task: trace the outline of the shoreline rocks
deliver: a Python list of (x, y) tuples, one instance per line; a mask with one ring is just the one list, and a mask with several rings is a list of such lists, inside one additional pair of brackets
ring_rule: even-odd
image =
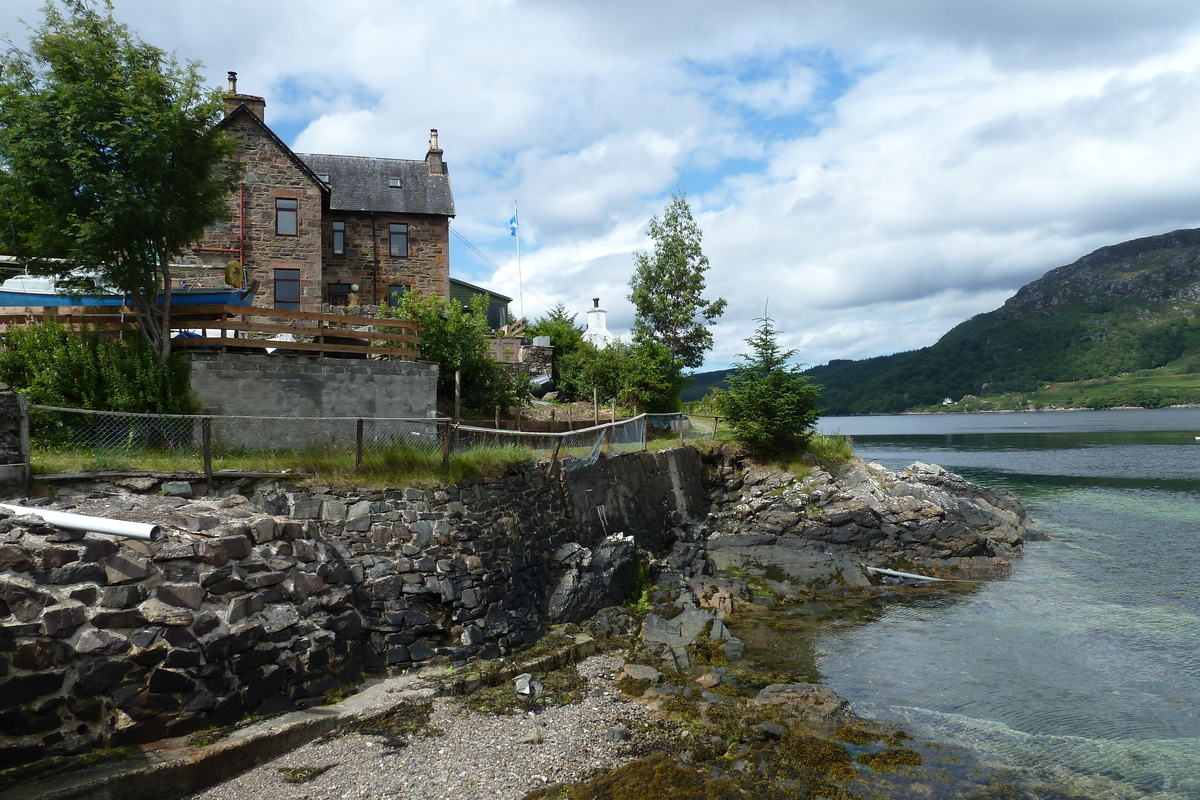
[(741, 569), (778, 580), (780, 576), (812, 589), (862, 588), (870, 584), (864, 566), (900, 568), (941, 577), (979, 577), (1004, 575), (1010, 570), (1010, 559), (1020, 554), (1031, 521), (1023, 507), (1012, 493), (979, 486), (937, 466), (915, 463), (902, 472), (854, 459), (831, 474), (817, 467), (801, 477), (759, 467), (727, 450), (718, 452), (705, 466), (715, 503), (704, 523), (708, 556), (718, 569)]
[[(429, 491), (308, 488), (268, 481), (226, 487), (215, 496), (184, 499), (179, 488), (143, 478), (62, 490), (53, 506), (163, 524), (173, 529), (162, 541), (150, 544), (55, 529), (35, 517), (0, 517), (0, 687), (5, 689), (3, 740), (8, 764), (179, 735), (254, 713), (266, 714), (319, 703), (368, 669), (394, 673), (437, 658), (454, 663), (490, 658), (537, 638), (546, 623), (597, 618), (619, 638), (641, 631), (648, 665), (674, 674), (697, 669), (698, 690), (716, 696), (725, 681), (720, 662), (738, 658), (744, 648), (723, 622), (738, 605), (759, 600), (744, 579), (712, 575), (719, 568), (739, 569), (777, 598), (797, 597), (802, 592), (868, 590), (863, 564), (928, 568), (953, 577), (1003, 571), (1020, 548), (1028, 517), (1012, 495), (978, 487), (936, 467), (917, 465), (901, 473), (856, 461), (829, 473), (816, 468), (801, 477), (760, 468), (728, 448), (702, 455), (691, 449), (608, 459), (601, 470), (561, 484), (532, 472)], [(646, 569), (653, 584), (646, 621), (604, 607), (629, 597)], [(630, 465), (629, 485), (607, 486), (624, 458)]]

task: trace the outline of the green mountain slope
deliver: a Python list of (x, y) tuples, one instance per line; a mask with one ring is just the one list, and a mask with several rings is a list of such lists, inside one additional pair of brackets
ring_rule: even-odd
[(1168, 366), (1172, 375), (1200, 373), (1200, 229), (1188, 229), (1102, 248), (1023, 287), (999, 309), (962, 322), (928, 348), (858, 361), (833, 361), (806, 371), (813, 381), (824, 385), (823, 409), (826, 414), (891, 413), (940, 404), (945, 397), (957, 401), (968, 395), (992, 395), (1033, 392), (1053, 383), (1094, 381)]

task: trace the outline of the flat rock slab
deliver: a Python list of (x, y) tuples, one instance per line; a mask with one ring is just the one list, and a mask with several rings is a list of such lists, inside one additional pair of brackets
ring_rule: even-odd
[(105, 763), (89, 769), (53, 775), (20, 784), (0, 792), (0, 800), (80, 800), (96, 798), (119, 798), (123, 800), (161, 800), (188, 796), (293, 750), (342, 725), (385, 712), (409, 700), (434, 698), (438, 691), (424, 682), (433, 672), (426, 671), (419, 675), (404, 675), (372, 683), (340, 703), (289, 713), (236, 731), (226, 738), (205, 747), (187, 747), (185, 739), (168, 740), (141, 749), (143, 756)]

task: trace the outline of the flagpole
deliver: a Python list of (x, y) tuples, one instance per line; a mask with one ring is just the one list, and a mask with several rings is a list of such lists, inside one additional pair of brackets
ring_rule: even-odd
[(513, 218), (515, 222), (514, 233), (516, 240), (516, 246), (518, 265), (519, 308), (522, 321), (525, 318), (523, 304), (523, 280), (521, 266), (520, 232), (519, 220), (517, 210), (517, 200), (514, 199), (514, 209)]

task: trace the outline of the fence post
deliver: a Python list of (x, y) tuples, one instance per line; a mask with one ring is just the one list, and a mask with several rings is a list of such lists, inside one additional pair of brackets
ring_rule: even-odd
[(684, 444), (684, 416), (681, 412), (678, 417), (679, 433), (679, 445), (681, 448)]
[(611, 409), (611, 420), (614, 424), (617, 420), (616, 412), (617, 404), (616, 397), (612, 398)]
[(207, 489), (210, 494), (214, 488), (214, 483), (212, 469), (212, 417), (206, 416), (201, 419), (202, 434), (203, 464)]
[(18, 429), (20, 458), (22, 465), (22, 471), (21, 482), (25, 495), (28, 496), (32, 488), (31, 447), (29, 411), (26, 399), (21, 393), (15, 392), (16, 396), (19, 418)]
[(643, 420), (641, 428), (642, 451), (648, 450), (648, 419), (643, 415)]
[(461, 388), (461, 370), (456, 370), (455, 375), (455, 393), (454, 416), (454, 421), (457, 422), (460, 420)]
[(716, 435), (717, 431), (717, 427), (719, 422), (719, 417), (714, 417), (712, 434), (709, 440), (715, 440)]
[(593, 394), (593, 402), (594, 420), (594, 424), (598, 426), (599, 424), (598, 397), (598, 388), (594, 387)]
[(355, 471), (361, 470), (363, 461), (364, 420), (359, 417), (356, 421)]
[(444, 470), (449, 468), (451, 452), (451, 434), (452, 422), (448, 420), (444, 423), (443, 444), (443, 450), (442, 467)]

